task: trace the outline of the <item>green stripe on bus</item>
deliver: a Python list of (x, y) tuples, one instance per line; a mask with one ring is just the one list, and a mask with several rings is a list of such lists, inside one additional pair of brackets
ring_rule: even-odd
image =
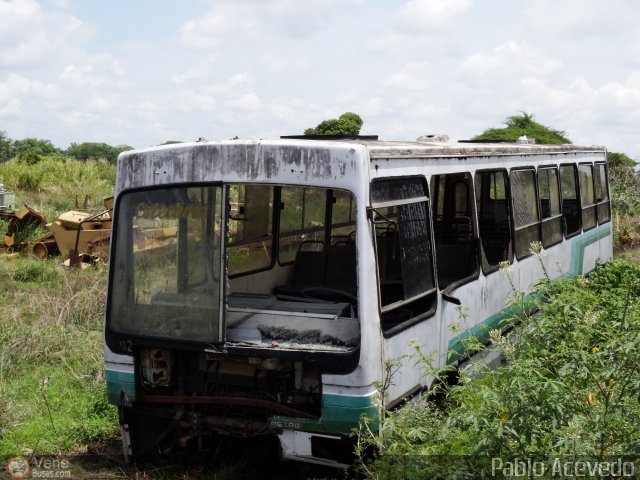
[(377, 429), (379, 410), (373, 403), (371, 396), (352, 396), (344, 395), (322, 394), (322, 417), (318, 420), (281, 416), (273, 416), (272, 421), (272, 426), (310, 432), (351, 434), (358, 425), (363, 416), (369, 417), (371, 429)]
[(508, 326), (512, 319), (531, 308), (534, 300), (538, 298), (538, 295), (532, 294), (524, 296), (521, 304), (513, 303), (458, 335), (450, 340), (448, 344), (447, 363), (449, 364), (466, 356), (468, 339), (474, 336), (477, 341), (482, 343), (486, 343), (492, 330), (501, 330)]
[[(486, 342), (492, 329), (502, 329), (508, 325), (509, 320), (520, 314), (524, 310), (531, 309), (533, 301), (539, 297), (535, 293), (524, 296), (522, 304), (512, 304), (451, 339), (448, 344), (447, 363), (452, 363), (465, 355), (465, 340), (473, 336), (480, 342)], [(611, 235), (611, 224), (607, 223), (573, 239), (571, 247), (570, 269), (561, 276), (565, 278), (572, 278), (582, 274), (584, 263), (584, 254), (586, 247), (606, 237)]]
[(563, 274), (563, 278), (572, 278), (582, 274), (584, 265), (584, 254), (586, 247), (606, 237), (611, 235), (611, 223), (606, 224), (601, 226), (575, 238), (572, 243), (571, 254), (570, 267), (569, 271)]
[(135, 375), (131, 372), (125, 372), (110, 370), (106, 370), (105, 375), (107, 386), (107, 394), (109, 403), (116, 405), (121, 405), (123, 402), (123, 397), (126, 397), (130, 402), (136, 399)]

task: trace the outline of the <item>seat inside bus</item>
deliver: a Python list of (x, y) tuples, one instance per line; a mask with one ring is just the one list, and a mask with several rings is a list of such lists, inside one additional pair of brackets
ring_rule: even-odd
[(475, 270), (476, 258), (475, 243), (471, 218), (467, 216), (456, 216), (437, 221), (434, 228), (435, 234), (438, 284), (441, 289), (445, 288), (449, 285), (472, 274)]
[(301, 243), (296, 254), (289, 279), (286, 285), (276, 286), (273, 291), (275, 295), (298, 297), (317, 296), (327, 300), (344, 300), (343, 292), (353, 297), (357, 296), (356, 255), (355, 242), (335, 237), (328, 245), (321, 241), (306, 241)]

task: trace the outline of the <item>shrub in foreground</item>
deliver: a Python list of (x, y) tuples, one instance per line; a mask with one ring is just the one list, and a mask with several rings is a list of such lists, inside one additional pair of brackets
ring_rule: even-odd
[(361, 440), (378, 445), (379, 458), (365, 470), (373, 478), (450, 478), (460, 470), (490, 473), (492, 459), (532, 458), (547, 461), (552, 457), (604, 459), (622, 455), (640, 456), (640, 266), (624, 260), (616, 260), (597, 268), (588, 279), (559, 280), (540, 285), (548, 301), (541, 304), (538, 314), (524, 319), (507, 338), (492, 331), (492, 341), (505, 357), (507, 363), (497, 370), (487, 371), (479, 379), (469, 379), (461, 370), (461, 384), (451, 388), (443, 406), (424, 400), (387, 415), (379, 436), (361, 435)]

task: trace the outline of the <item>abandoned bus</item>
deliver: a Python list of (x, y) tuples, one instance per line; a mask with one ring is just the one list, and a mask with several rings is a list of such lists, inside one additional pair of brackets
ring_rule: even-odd
[[(403, 359), (386, 393), (385, 404), (391, 408), (427, 389), (432, 380), (406, 356), (413, 341), (426, 353), (434, 352), (437, 366), (464, 361), (460, 340), (473, 333), (483, 340), (510, 315), (506, 307), (512, 288), (499, 266), (509, 262), (516, 289), (525, 290), (543, 276), (543, 266), (552, 277), (583, 275), (612, 256), (611, 220), (605, 148), (568, 145), (545, 146), (525, 143), (477, 143), (427, 137), (414, 142), (390, 142), (371, 137), (322, 140), (290, 137), (278, 140), (204, 142), (170, 145), (122, 153), (118, 160), (105, 330), (105, 360), (109, 401), (119, 407), (125, 456), (190, 447), (205, 448), (208, 441), (224, 436), (277, 438), (283, 458), (336, 466), (350, 463), (349, 435), (363, 414), (377, 420), (376, 383), (382, 380), (387, 359)], [(531, 253), (532, 241), (545, 248), (540, 260)], [(451, 326), (461, 322), (460, 307), (469, 314), (458, 330)]]

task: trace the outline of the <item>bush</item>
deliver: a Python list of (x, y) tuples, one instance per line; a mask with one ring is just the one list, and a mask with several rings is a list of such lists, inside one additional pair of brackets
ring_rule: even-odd
[[(507, 361), (505, 366), (472, 380), (461, 370), (462, 384), (451, 388), (443, 406), (427, 402), (391, 413), (383, 424), (382, 435), (372, 440), (383, 446), (382, 455), (367, 469), (372, 476), (378, 475), (382, 478), (430, 478), (441, 475), (456, 462), (478, 475), (477, 467), (486, 469), (491, 458), (509, 459), (529, 457), (546, 459), (557, 456), (604, 458), (610, 455), (640, 455), (640, 369), (640, 266), (623, 260), (615, 260), (595, 270), (589, 279), (559, 280), (543, 285), (542, 290), (548, 300), (534, 317), (524, 319), (513, 334), (506, 338), (493, 331), (492, 336), (495, 347), (500, 349)], [(410, 462), (411, 456), (434, 455), (442, 461)], [(404, 461), (403, 477), (388, 476), (398, 471), (399, 461)]]
[(102, 267), (80, 270), (65, 271), (57, 259), (38, 261), (26, 258), (19, 258), (10, 261), (0, 258), (0, 302), (3, 306), (3, 315), (0, 319), (0, 452), (19, 454), (36, 451), (38, 455), (82, 451), (88, 443), (94, 446), (113, 436), (117, 430), (117, 410), (107, 403), (104, 379), (103, 336), (103, 317), (106, 282), (106, 268)]
[(17, 180), (17, 185), (16, 185), (19, 190), (31, 191), (35, 191), (39, 190), (43, 182), (43, 178), (32, 172), (27, 171), (19, 173)]
[(91, 160), (84, 162), (57, 156), (50, 156), (42, 159), (34, 165), (29, 165), (15, 160), (0, 164), (0, 177), (4, 180), (7, 190), (15, 191), (19, 204), (25, 203), (46, 214), (48, 219), (54, 219), (61, 213), (75, 208), (76, 204), (83, 205), (85, 197), (89, 197), (91, 208), (101, 208), (103, 199), (113, 195), (115, 182), (115, 166), (103, 160)]
[(621, 215), (640, 216), (640, 172), (631, 167), (623, 165), (615, 168), (610, 168), (610, 180), (612, 208), (616, 213)]

